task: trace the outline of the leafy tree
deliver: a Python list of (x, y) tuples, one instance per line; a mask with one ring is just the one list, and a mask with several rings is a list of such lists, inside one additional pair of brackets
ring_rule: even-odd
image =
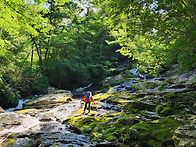
[(1, 88), (0, 94), (5, 101), (5, 103), (12, 103), (12, 99), (17, 100), (20, 96), (24, 97), (35, 94), (46, 93), (48, 85), (60, 88), (73, 89), (83, 84), (84, 85), (91, 83), (103, 77), (111, 71), (108, 69), (113, 67), (114, 58), (115, 54), (116, 44), (112, 45), (107, 45), (106, 40), (111, 41), (115, 38), (109, 35), (109, 31), (100, 18), (101, 16), (91, 3), (84, 4), (84, 0), (79, 2), (64, 0), (2, 0), (0, 3), (0, 60), (1, 66), (0, 70)]
[[(26, 77), (23, 73), (27, 68), (33, 71), (34, 69), (28, 68), (32, 65), (31, 63), (30, 56), (33, 51), (32, 45), (30, 40), (30, 36), (36, 37), (39, 33), (36, 29), (41, 26), (43, 29), (47, 26), (45, 18), (38, 13), (41, 11), (41, 4), (32, 5), (26, 1), (20, 0), (4, 0), (0, 2), (0, 58), (1, 66), (0, 70), (1, 86), (1, 90), (0, 92), (2, 103), (0, 104), (6, 107), (17, 104), (17, 99), (21, 97), (19, 95), (26, 96), (25, 91), (22, 90), (27, 84), (33, 82), (32, 80), (24, 85), (21, 84)], [(34, 78), (34, 83), (36, 80)], [(31, 92), (28, 93), (31, 94)]]
[(170, 62), (180, 63), (184, 68), (195, 68), (195, 38), (195, 29), (196, 25), (195, 18), (195, 0), (168, 0), (158, 1), (154, 0), (144, 1), (129, 1), (125, 0), (121, 1), (115, 0), (97, 0), (96, 2), (104, 18), (105, 22), (111, 30), (111, 34), (116, 38), (116, 42), (120, 44), (122, 48), (121, 48), (120, 52), (138, 61), (139, 65), (144, 67), (151, 68), (155, 71), (163, 64)]

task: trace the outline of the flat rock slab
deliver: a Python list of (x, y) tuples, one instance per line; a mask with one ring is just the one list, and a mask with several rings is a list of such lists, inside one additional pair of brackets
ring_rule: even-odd
[(71, 127), (68, 126), (70, 125), (64, 125), (60, 123), (51, 121), (49, 122), (42, 122), (40, 125), (39, 129), (35, 130), (28, 134), (25, 133), (25, 134), (22, 133), (17, 135), (17, 139), (14, 145), (14, 147), (27, 146), (33, 146), (31, 145), (38, 146), (63, 146), (61, 147), (72, 146), (83, 147), (83, 146), (87, 147), (91, 145), (89, 138), (82, 134), (78, 134), (72, 131)]
[(71, 93), (58, 93), (60, 94), (56, 93), (58, 94), (48, 94), (40, 97), (33, 100), (31, 100), (25, 103), (25, 107), (28, 108), (35, 108), (39, 109), (44, 108), (53, 108), (53, 107), (61, 105), (63, 103), (67, 103), (71, 101), (72, 101), (71, 95), (72, 97)]

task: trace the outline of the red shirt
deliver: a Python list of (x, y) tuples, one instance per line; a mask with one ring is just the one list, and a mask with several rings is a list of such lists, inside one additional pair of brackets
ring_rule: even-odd
[(92, 96), (91, 95), (90, 99), (86, 99), (86, 96), (83, 96), (82, 99), (82, 101), (87, 102), (94, 102), (94, 100)]

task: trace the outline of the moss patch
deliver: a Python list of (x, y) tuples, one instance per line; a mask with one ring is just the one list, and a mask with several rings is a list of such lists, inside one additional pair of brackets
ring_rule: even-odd
[[(148, 118), (148, 114), (144, 112), (151, 111), (155, 110), (155, 106), (149, 105), (138, 100), (142, 97), (137, 95), (133, 95), (127, 92), (115, 92), (117, 93), (112, 93), (98, 94), (93, 97), (97, 102), (104, 100), (111, 103), (120, 105), (124, 108), (124, 112), (112, 113), (106, 114), (102, 116), (97, 116), (97, 112), (93, 111), (88, 115), (81, 115), (84, 109), (80, 108), (77, 112), (75, 112), (74, 116), (68, 119), (63, 123), (68, 123), (80, 129), (84, 133), (88, 134), (91, 137), (92, 141), (99, 142), (107, 141), (114, 142), (118, 143), (122, 145), (135, 146), (162, 146), (167, 140), (171, 140), (171, 136), (172, 132), (178, 125), (176, 121), (172, 117), (158, 118), (160, 117), (154, 118)], [(156, 110), (162, 114), (168, 114), (170, 111), (170, 107), (160, 105), (160, 106), (156, 107)], [(145, 121), (140, 118), (145, 117), (147, 118)]]
[(62, 103), (67, 103), (73, 100), (70, 96), (64, 96), (62, 97), (57, 100), (57, 102)]
[(123, 145), (134, 146), (141, 146), (145, 145), (150, 146), (163, 146), (164, 142), (171, 139), (172, 133), (172, 131), (176, 129), (179, 126), (177, 122), (171, 117), (167, 117), (155, 120), (147, 121), (141, 121), (140, 117), (136, 114), (127, 113), (123, 112), (119, 112), (117, 113), (112, 113), (101, 116), (95, 117), (96, 115), (91, 116), (87, 115), (83, 115), (72, 117), (65, 121), (64, 123), (69, 123), (74, 126), (80, 129), (84, 133), (89, 134), (92, 140), (92, 141), (99, 142), (106, 141), (119, 143)]
[(36, 109), (25, 109), (17, 111), (19, 114), (23, 114), (36, 111)]
[(103, 93), (105, 94), (100, 93), (95, 95), (94, 94), (93, 99), (96, 101), (101, 101), (108, 98), (108, 97), (112, 95), (111, 93)]
[(172, 109), (170, 105), (165, 105), (161, 104), (156, 107), (156, 112), (160, 114), (165, 116), (173, 114), (174, 112), (173, 107)]

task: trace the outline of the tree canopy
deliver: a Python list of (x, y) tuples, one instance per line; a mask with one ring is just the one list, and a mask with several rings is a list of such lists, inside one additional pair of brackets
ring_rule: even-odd
[(134, 61), (135, 65), (145, 72), (155, 74), (163, 66), (176, 63), (180, 64), (183, 69), (194, 69), (196, 65), (195, 43), (196, 31), (196, 8), (196, 2), (193, 0), (165, 0), (161, 1), (155, 0), (139, 0), (135, 1), (123, 0), (91, 0), (93, 1), (83, 0), (79, 1), (75, 0), (2, 0), (0, 3), (0, 61), (1, 65), (0, 72), (0, 95), (6, 99), (13, 99), (40, 93), (46, 92), (49, 85), (58, 88), (72, 89), (98, 80), (110, 73), (118, 61), (118, 56), (117, 51)]
[(106, 24), (109, 26), (111, 34), (116, 38), (115, 42), (120, 44), (121, 46), (120, 52), (125, 55), (137, 60), (138, 62), (138, 66), (142, 66), (145, 70), (146, 68), (153, 69), (153, 71), (157, 71), (161, 65), (172, 62), (176, 62), (182, 65), (183, 68), (186, 69), (195, 68), (195, 48), (196, 26), (195, 12), (196, 2), (193, 0), (173, 0), (175, 1), (167, 0), (160, 1), (156, 0), (149, 0), (145, 1), (141, 0), (137, 1), (131, 1), (125, 0), (121, 1), (115, 0), (97, 0), (96, 3), (100, 9)]

